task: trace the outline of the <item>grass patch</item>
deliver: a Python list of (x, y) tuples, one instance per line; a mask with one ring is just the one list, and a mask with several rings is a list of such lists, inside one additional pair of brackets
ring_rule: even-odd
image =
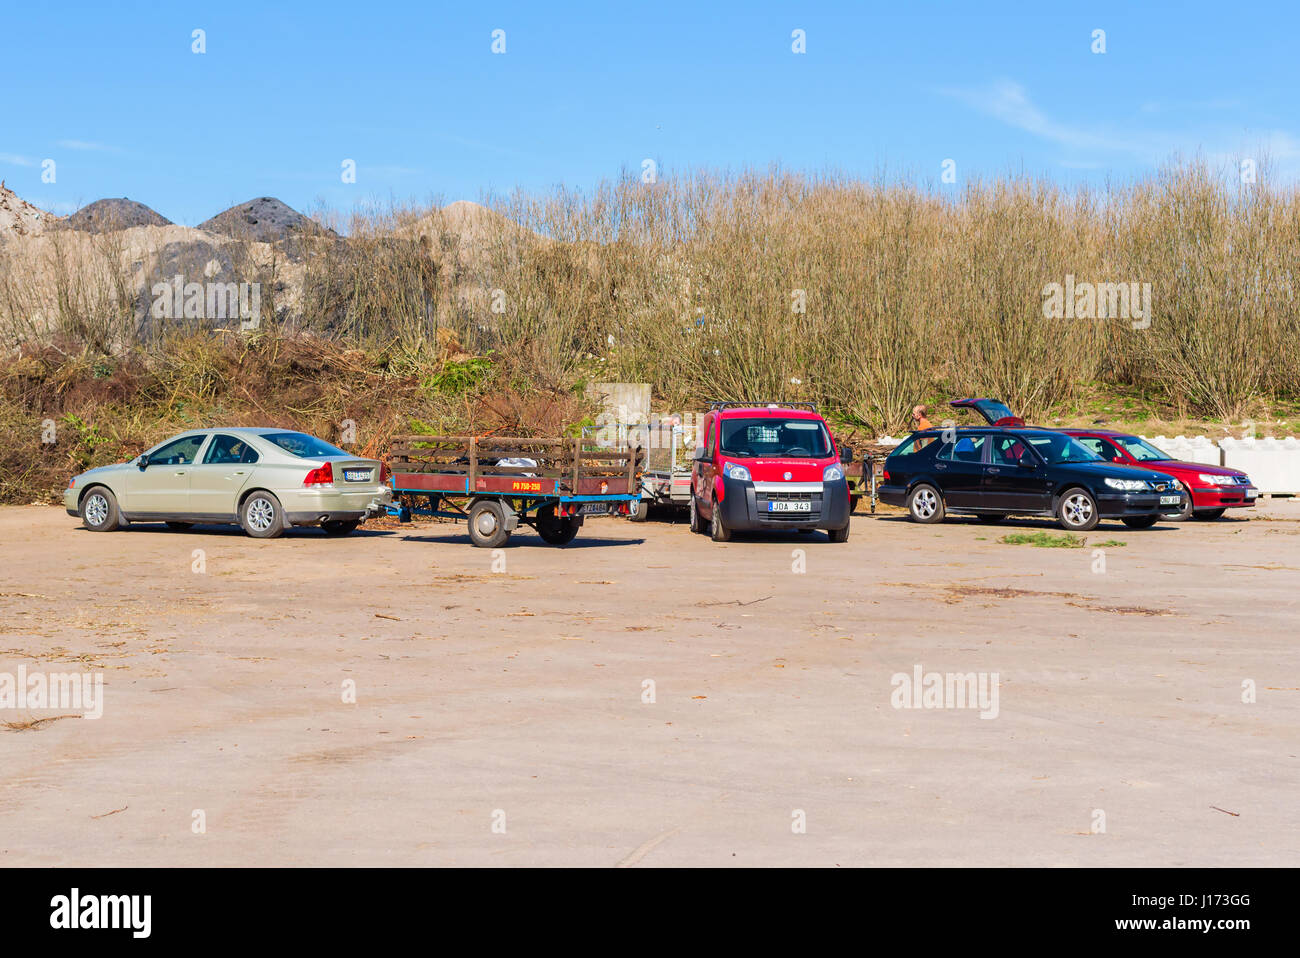
[(1082, 536), (1069, 533), (1051, 533), (1043, 531), (1029, 533), (1011, 533), (1001, 537), (998, 541), (1011, 545), (1029, 545), (1042, 548), (1084, 548), (1087, 540)]
[(1110, 539), (1094, 544), (1094, 547), (1099, 548), (1117, 548), (1126, 546), (1126, 542), (1121, 540)]

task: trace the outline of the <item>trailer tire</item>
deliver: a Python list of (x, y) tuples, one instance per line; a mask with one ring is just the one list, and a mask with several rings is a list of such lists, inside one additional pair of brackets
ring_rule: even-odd
[(636, 511), (629, 514), (630, 521), (635, 522), (647, 522), (649, 513), (649, 501), (644, 498), (640, 498), (635, 503)]
[(471, 541), (478, 548), (497, 548), (505, 544), (511, 533), (505, 528), (505, 516), (500, 504), (489, 499), (480, 499), (471, 504), (468, 515), (468, 528)]
[(581, 519), (577, 517), (555, 517), (553, 504), (541, 507), (538, 511), (535, 527), (539, 535), (548, 545), (564, 546), (575, 538), (581, 526)]

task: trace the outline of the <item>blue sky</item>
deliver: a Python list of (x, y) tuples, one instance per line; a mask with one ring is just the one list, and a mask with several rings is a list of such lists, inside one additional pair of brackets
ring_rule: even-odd
[[(0, 125), (0, 178), (30, 202), (62, 214), (99, 197), (126, 195), (190, 226), (254, 195), (275, 195), (298, 209), (481, 198), (485, 193), (589, 186), (654, 159), (660, 169), (781, 167), (940, 183), (941, 163), (954, 159), (958, 186), (970, 178), (1024, 172), (1068, 183), (1123, 181), (1146, 174), (1177, 154), (1223, 160), (1269, 153), (1280, 179), (1300, 179), (1300, 86), (1294, 49), (1300, 14), (1293, 4), (1157, 3), (637, 3), (312, 3), (291, 8), (227, 0), (218, 3), (11, 3), (0, 20), (0, 80), (6, 93)], [(341, 182), (343, 160), (356, 160), (357, 183)], [(191, 52), (194, 29), (206, 31), (206, 54)], [(806, 31), (806, 54), (791, 52), (794, 29)], [(491, 53), (494, 29), (505, 30), (506, 53)], [(44, 159), (56, 161), (56, 183), (41, 182)], [(1091, 52), (1093, 30), (1105, 30), (1106, 53)]]

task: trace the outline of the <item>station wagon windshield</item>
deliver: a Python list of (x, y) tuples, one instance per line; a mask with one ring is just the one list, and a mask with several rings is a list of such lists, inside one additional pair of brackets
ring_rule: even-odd
[(1102, 457), (1090, 450), (1073, 438), (1062, 434), (1039, 433), (1021, 434), (1048, 464), (1061, 464), (1065, 463), (1103, 461)]
[(766, 417), (750, 419), (723, 419), (721, 423), (721, 451), (725, 454), (746, 458), (800, 457), (823, 458), (832, 455), (829, 435), (821, 421), (809, 419), (783, 419)]
[(310, 458), (349, 455), (344, 451), (308, 434), (293, 432), (263, 435), (263, 439), (300, 458)]

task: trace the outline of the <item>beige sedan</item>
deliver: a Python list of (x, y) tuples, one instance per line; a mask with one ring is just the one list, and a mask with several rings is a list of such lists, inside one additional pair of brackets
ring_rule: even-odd
[(71, 479), (65, 493), (65, 509), (92, 531), (110, 531), (134, 522), (163, 522), (176, 529), (200, 523), (237, 523), (252, 537), (274, 538), (293, 526), (319, 526), (330, 535), (347, 535), (368, 517), (381, 512), (393, 500), (384, 465), (377, 460), (358, 458), (311, 435), (288, 430), (265, 428), (222, 428), (188, 431), (170, 439), (129, 462), (92, 469)]

